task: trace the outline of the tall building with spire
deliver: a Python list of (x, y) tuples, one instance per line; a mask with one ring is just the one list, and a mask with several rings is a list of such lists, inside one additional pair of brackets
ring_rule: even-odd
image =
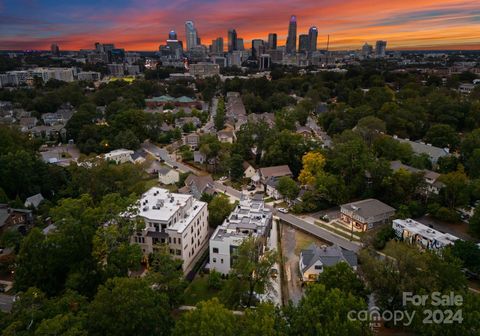
[(318, 28), (314, 26), (311, 27), (310, 27), (308, 35), (309, 45), (308, 51), (311, 52), (317, 51)]
[(197, 31), (194, 25), (193, 21), (189, 20), (185, 22), (186, 40), (186, 50), (188, 51), (197, 46), (198, 37), (197, 35)]
[(230, 29), (228, 32), (228, 52), (231, 52), (235, 50), (238, 50), (237, 41), (237, 33), (235, 29)]
[(288, 34), (287, 38), (286, 49), (287, 53), (292, 54), (294, 54), (296, 50), (297, 40), (297, 20), (295, 15), (292, 15), (289, 22)]

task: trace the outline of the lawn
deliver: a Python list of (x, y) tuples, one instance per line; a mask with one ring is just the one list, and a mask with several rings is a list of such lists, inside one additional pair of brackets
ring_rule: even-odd
[(193, 281), (189, 285), (185, 291), (185, 305), (196, 305), (198, 302), (211, 299), (212, 298), (218, 296), (219, 290), (209, 289), (207, 283), (208, 275), (203, 276), (197, 275)]
[(306, 249), (310, 244), (314, 243), (319, 246), (326, 244), (320, 240), (315, 238), (310, 235), (303, 232), (299, 230), (295, 230), (295, 239), (296, 243), (295, 248), (295, 255), (299, 255), (301, 251), (301, 250)]

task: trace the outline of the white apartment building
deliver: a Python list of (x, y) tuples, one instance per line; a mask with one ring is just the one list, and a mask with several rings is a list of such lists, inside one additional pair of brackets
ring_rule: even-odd
[(99, 72), (91, 71), (82, 71), (84, 72), (79, 72), (77, 75), (78, 80), (81, 81), (97, 81), (101, 79), (101, 75)]
[(74, 68), (36, 68), (31, 71), (31, 77), (38, 77), (42, 79), (45, 83), (52, 79), (68, 82), (74, 81)]
[(142, 218), (145, 222), (145, 228), (132, 236), (131, 243), (139, 243), (144, 254), (147, 255), (155, 251), (155, 244), (168, 244), (171, 255), (183, 261), (183, 270), (185, 271), (201, 250), (208, 238), (208, 216), (207, 203), (196, 200), (192, 195), (172, 193), (165, 189), (154, 187), (143, 194), (139, 202), (138, 216)]
[(398, 238), (399, 238), (408, 243), (416, 245), (423, 249), (438, 250), (455, 243), (459, 238), (450, 234), (440, 232), (421, 223), (411, 219), (394, 219), (392, 225), (392, 226)]
[(48, 80), (53, 79), (68, 82), (74, 81), (74, 68), (34, 68), (34, 69), (18, 71), (9, 71), (4, 74), (0, 74), (0, 87), (7, 86), (18, 86), (28, 84), (34, 77), (41, 78), (43, 82), (47, 82)]
[(269, 234), (272, 222), (272, 213), (270, 209), (266, 208), (262, 199), (251, 199), (244, 195), (235, 209), (215, 231), (210, 239), (209, 246), (209, 261), (210, 269), (215, 270), (223, 274), (229, 274), (235, 258), (235, 252), (239, 245), (249, 236), (267, 238)]

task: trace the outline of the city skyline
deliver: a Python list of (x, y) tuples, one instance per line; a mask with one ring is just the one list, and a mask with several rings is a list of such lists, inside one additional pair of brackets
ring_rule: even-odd
[(114, 2), (85, 0), (59, 4), (52, 0), (38, 2), (34, 0), (23, 0), (13, 3), (0, 0), (0, 49), (18, 50), (31, 49), (49, 50), (51, 44), (58, 44), (62, 50), (76, 50), (91, 47), (95, 41), (111, 42), (128, 50), (153, 51), (163, 44), (169, 31), (175, 30), (180, 40), (186, 41), (184, 27), (185, 21), (192, 20), (204, 43), (220, 37), (226, 39), (228, 29), (234, 28), (248, 45), (252, 39), (267, 39), (269, 33), (277, 33), (279, 46), (285, 46), (289, 19), (294, 14), (297, 18), (297, 39), (300, 34), (308, 34), (308, 29), (312, 26), (318, 27), (318, 49), (325, 49), (327, 36), (330, 35), (330, 49), (360, 49), (365, 42), (372, 44), (379, 40), (388, 40), (388, 49), (480, 49), (480, 5), (474, 1), (444, 0), (390, 1), (366, 0), (326, 1), (320, 5), (315, 1), (310, 0), (299, 3), (288, 1), (257, 1), (254, 6), (249, 0), (241, 3), (233, 1), (197, 1), (187, 0), (172, 2), (150, 0), (141, 2), (125, 0)]

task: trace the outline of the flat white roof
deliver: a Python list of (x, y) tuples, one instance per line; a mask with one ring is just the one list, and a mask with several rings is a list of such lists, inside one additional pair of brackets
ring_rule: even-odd
[[(192, 195), (185, 194), (171, 193), (169, 190), (156, 187), (153, 187), (143, 194), (139, 202), (138, 215), (146, 219), (151, 221), (167, 223), (172, 221), (168, 229), (182, 232), (190, 223), (206, 204), (207, 203), (196, 200)], [(178, 219), (175, 221), (174, 216)]]
[(443, 233), (427, 226), (421, 223), (411, 219), (396, 219), (393, 221), (394, 225), (398, 225), (406, 229), (410, 232), (421, 236), (427, 239), (431, 240), (435, 240), (440, 242), (446, 245), (455, 243), (453, 241), (460, 239), (455, 236), (448, 233)]

